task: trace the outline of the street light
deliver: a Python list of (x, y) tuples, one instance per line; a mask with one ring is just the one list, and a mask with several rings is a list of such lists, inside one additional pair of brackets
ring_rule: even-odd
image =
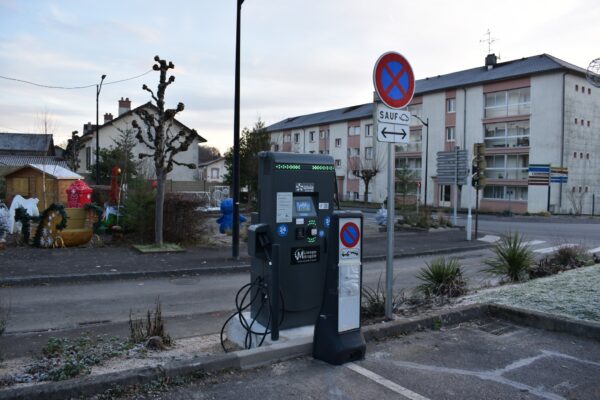
[(239, 233), (240, 229), (239, 218), (240, 178), (240, 134), (239, 130), (240, 122), (240, 37), (241, 15), (241, 7), (244, 0), (237, 0), (236, 42), (235, 78), (234, 111), (234, 134), (233, 157), (233, 209), (232, 244), (232, 257), (235, 261), (239, 259)]
[(99, 185), (100, 183), (100, 177), (99, 156), (99, 97), (103, 82), (107, 75), (102, 74), (100, 83), (96, 87), (96, 184)]
[(424, 196), (424, 206), (427, 207), (427, 196), (428, 176), (428, 148), (429, 136), (428, 131), (429, 123), (429, 119), (427, 116), (426, 121), (424, 121), (417, 115), (412, 114), (412, 116), (418, 119), (426, 128), (426, 137), (425, 160), (425, 173)]

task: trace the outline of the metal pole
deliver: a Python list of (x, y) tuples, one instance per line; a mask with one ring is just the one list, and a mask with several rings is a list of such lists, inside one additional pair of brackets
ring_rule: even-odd
[(241, 15), (241, 7), (244, 0), (237, 0), (236, 42), (235, 78), (234, 113), (234, 135), (233, 158), (233, 209), (232, 244), (232, 257), (235, 261), (239, 259), (239, 236), (240, 226), (239, 221), (240, 175), (240, 37)]
[(395, 143), (388, 143), (388, 188), (387, 211), (387, 245), (386, 268), (386, 284), (385, 307), (385, 314), (386, 318), (391, 319), (393, 318), (393, 309), (392, 305), (393, 297), (393, 271), (394, 249), (394, 222), (395, 218), (394, 214), (395, 210), (395, 189), (394, 185), (395, 179), (395, 155), (393, 151), (395, 148)]
[(551, 193), (551, 183), (549, 180), (548, 184), (547, 197), (547, 212), (550, 212)]
[(100, 176), (99, 155), (99, 96), (101, 89), (103, 81), (107, 76), (102, 74), (100, 83), (96, 87), (96, 184), (99, 185), (100, 183)]
[(458, 154), (459, 146), (456, 146), (455, 149), (456, 158), (455, 159), (456, 164), (455, 169), (455, 185), (454, 198), (453, 219), (453, 225), (456, 226), (457, 224), (457, 216), (458, 194), (458, 168), (459, 158)]
[(479, 199), (479, 188), (477, 188), (476, 191), (476, 206), (475, 225), (475, 238), (477, 241), (478, 235), (478, 217)]
[(429, 131), (429, 118), (427, 118), (426, 121), (425, 125), (426, 129), (426, 139), (425, 160), (425, 170), (424, 191), (424, 206), (427, 207), (428, 183), (428, 152), (429, 134), (428, 129)]

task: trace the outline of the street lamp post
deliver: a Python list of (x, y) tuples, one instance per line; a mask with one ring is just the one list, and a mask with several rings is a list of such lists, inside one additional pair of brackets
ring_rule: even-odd
[(236, 44), (235, 77), (234, 112), (234, 134), (233, 157), (233, 215), (232, 238), (232, 258), (235, 260), (239, 259), (239, 233), (240, 229), (239, 218), (240, 178), (240, 134), (239, 130), (240, 124), (240, 37), (241, 15), (241, 7), (244, 0), (237, 0)]
[(428, 148), (429, 136), (428, 132), (429, 124), (429, 120), (428, 116), (425, 121), (418, 116), (413, 114), (412, 116), (418, 119), (426, 128), (426, 136), (425, 159), (425, 172), (424, 195), (424, 206), (427, 207), (427, 199), (428, 191), (427, 193), (428, 183)]
[(100, 176), (99, 155), (99, 97), (102, 86), (103, 81), (106, 77), (106, 74), (102, 74), (100, 83), (96, 87), (96, 184), (99, 185), (100, 183)]

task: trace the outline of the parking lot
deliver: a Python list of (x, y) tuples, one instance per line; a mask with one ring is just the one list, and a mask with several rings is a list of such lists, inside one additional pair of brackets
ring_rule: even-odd
[(210, 376), (189, 386), (174, 388), (158, 397), (166, 399), (257, 399), (274, 398), (331, 399), (385, 399), (392, 398), (418, 400), (439, 399), (600, 399), (600, 342), (510, 324), (502, 320), (486, 320), (467, 323), (437, 331), (427, 331), (369, 344), (365, 360), (340, 366), (332, 366), (308, 357), (284, 362), (258, 369)]

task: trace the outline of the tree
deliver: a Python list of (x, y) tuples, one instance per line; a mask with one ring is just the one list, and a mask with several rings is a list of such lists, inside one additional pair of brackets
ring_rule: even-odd
[(220, 152), (216, 147), (202, 145), (198, 147), (198, 160), (199, 164), (215, 160), (221, 157), (221, 153)]
[[(242, 136), (240, 139), (240, 184), (242, 187), (247, 186), (250, 193), (257, 193), (258, 181), (258, 159), (257, 152), (269, 150), (270, 146), (270, 138), (263, 121), (259, 119), (250, 131), (247, 127), (242, 130)], [(232, 170), (233, 172), (233, 150), (230, 148), (225, 154), (225, 166), (227, 171), (224, 177), (224, 182), (229, 185), (232, 185), (233, 179)]]
[(368, 196), (370, 183), (381, 170), (381, 166), (382, 164), (380, 158), (373, 158), (369, 160), (363, 160), (359, 157), (353, 157), (349, 159), (349, 164), (348, 168), (352, 171), (352, 174), (362, 180), (364, 184), (364, 203), (366, 204), (368, 201)]
[[(55, 121), (53, 116), (45, 109), (43, 112), (37, 115), (38, 132), (45, 134), (53, 136), (55, 132)], [(44, 209), (49, 206), (47, 197), (46, 176), (46, 158), (44, 157), (42, 160), (43, 169), (42, 174), (42, 182), (43, 204)], [(51, 149), (52, 154), (54, 154), (54, 148)], [(47, 154), (43, 154), (46, 156)]]
[(167, 174), (173, 170), (174, 165), (186, 166), (191, 169), (195, 169), (196, 165), (192, 163), (181, 163), (174, 159), (176, 154), (187, 151), (198, 135), (195, 130), (183, 129), (176, 132), (172, 130), (176, 115), (184, 110), (184, 104), (180, 101), (175, 109), (165, 109), (165, 90), (176, 80), (172, 74), (167, 81), (167, 73), (169, 69), (174, 69), (174, 64), (155, 55), (153, 69), (160, 72), (159, 82), (156, 95), (145, 83), (141, 89), (149, 92), (156, 105), (156, 111), (143, 108), (136, 110), (135, 114), (141, 119), (144, 129), (140, 125), (137, 120), (132, 121), (132, 125), (136, 132), (136, 138), (149, 149), (150, 153), (139, 153), (140, 160), (149, 156), (153, 158), (157, 182), (157, 191), (155, 201), (155, 245), (163, 245), (163, 217), (166, 180)]
[[(120, 135), (112, 141), (115, 143), (107, 149), (102, 147), (99, 151), (100, 160), (99, 161), (99, 183), (103, 185), (108, 185), (111, 181), (112, 168), (116, 166), (121, 168), (122, 176), (125, 181), (129, 181), (134, 176), (136, 176), (140, 162), (135, 160), (133, 152), (133, 148), (136, 142), (134, 135), (134, 131), (130, 128), (123, 130), (119, 129)], [(92, 172), (96, 170), (95, 164), (91, 166)]]
[(406, 205), (406, 197), (408, 193), (412, 192), (416, 186), (415, 179), (413, 172), (410, 170), (406, 164), (403, 164), (402, 169), (396, 170), (395, 177), (396, 192), (403, 195), (403, 205)]
[(68, 166), (71, 170), (76, 172), (80, 166), (79, 154), (80, 146), (80, 137), (77, 135), (78, 131), (72, 131), (72, 137), (67, 142), (64, 153), (64, 158)]

